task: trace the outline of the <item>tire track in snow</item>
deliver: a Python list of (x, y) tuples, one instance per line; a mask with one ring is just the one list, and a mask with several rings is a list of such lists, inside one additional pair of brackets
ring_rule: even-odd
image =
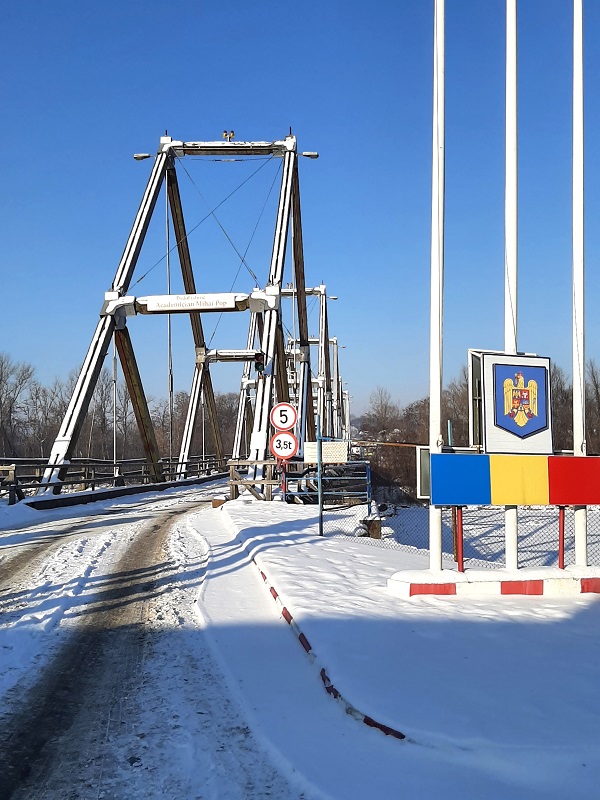
[[(27, 694), (25, 701), (17, 711), (0, 722), (0, 761), (4, 766), (0, 794), (2, 800), (13, 797), (19, 788), (23, 788), (22, 798), (31, 798), (55, 767), (60, 768), (64, 754), (58, 752), (58, 741), (81, 717), (79, 736), (104, 729), (106, 725), (105, 713), (110, 713), (99, 690), (111, 696), (127, 678), (128, 671), (139, 662), (142, 635), (139, 623), (143, 616), (144, 605), (156, 592), (157, 585), (168, 581), (168, 565), (160, 562), (161, 549), (171, 519), (188, 511), (190, 507), (180, 507), (172, 511), (161, 514), (159, 520), (142, 526), (134, 540), (114, 569), (113, 577), (87, 598), (88, 608), (83, 609), (76, 628)], [(95, 721), (89, 718), (89, 701), (95, 697), (93, 712), (102, 718)]]
[(31, 524), (12, 530), (0, 529), (0, 592), (6, 584), (15, 580), (21, 572), (28, 573), (48, 559), (53, 549), (57, 548), (68, 537), (85, 534), (94, 535), (99, 522), (106, 522), (107, 517), (114, 517), (118, 520), (126, 514), (143, 512), (146, 516), (172, 510), (200, 502), (209, 501), (216, 492), (223, 491), (226, 484), (221, 479), (212, 483), (178, 491), (169, 496), (162, 493), (155, 497), (144, 496), (140, 499), (133, 495), (112, 502), (110, 506), (104, 506), (100, 512), (92, 510), (90, 506), (84, 506), (76, 510), (71, 507), (67, 513), (76, 515), (76, 522), (70, 516), (66, 519), (60, 516), (49, 518), (43, 515), (38, 524)]
[[(29, 574), (41, 566), (42, 570), (46, 569), (46, 564), (55, 551), (59, 550), (72, 536), (81, 536), (89, 530), (90, 537), (96, 532), (99, 520), (105, 522), (107, 517), (114, 513), (107, 510), (94, 516), (81, 518), (75, 523), (71, 523), (64, 526), (57, 525), (58, 520), (36, 526), (30, 535), (31, 539), (7, 546), (3, 540), (8, 538), (6, 532), (0, 532), (0, 550), (4, 549), (2, 553), (0, 580), (0, 591), (4, 591), (17, 581), (21, 574)], [(12, 533), (13, 537), (25, 535), (22, 528)], [(44, 539), (36, 539), (40, 534), (44, 534)], [(107, 522), (107, 527), (115, 523)], [(15, 553), (8, 551), (8, 546)]]

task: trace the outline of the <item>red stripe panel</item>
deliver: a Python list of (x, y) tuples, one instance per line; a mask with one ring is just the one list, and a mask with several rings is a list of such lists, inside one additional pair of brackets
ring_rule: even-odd
[(426, 594), (445, 595), (456, 595), (456, 583), (438, 584), (417, 584), (411, 583), (410, 588), (410, 596)]
[(501, 594), (504, 595), (518, 594), (529, 595), (543, 595), (543, 580), (525, 580), (521, 581), (501, 581)]
[(549, 505), (587, 505), (600, 503), (600, 458), (590, 457), (558, 456), (549, 456), (548, 461), (549, 491)]
[(600, 578), (581, 578), (581, 593), (600, 593)]
[(388, 726), (381, 723), (377, 722), (372, 718), (368, 716), (364, 716), (363, 722), (370, 727), (378, 729), (387, 735), (393, 736), (395, 738), (402, 740), (406, 738), (404, 734)]

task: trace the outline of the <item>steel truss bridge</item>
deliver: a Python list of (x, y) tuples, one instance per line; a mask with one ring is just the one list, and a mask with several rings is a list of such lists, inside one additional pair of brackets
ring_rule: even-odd
[[(306, 287), (298, 167), (299, 155), (317, 158), (317, 153), (298, 153), (296, 138), (291, 134), (281, 141), (265, 142), (220, 141), (204, 142), (175, 141), (169, 136), (161, 137), (157, 156), (110, 289), (105, 293), (98, 322), (40, 484), (39, 492), (60, 493), (107, 353), (113, 338), (145, 453), (148, 480), (158, 483), (171, 476), (166, 476), (127, 322), (131, 316), (154, 314), (188, 314), (195, 348), (190, 354), (193, 368), (189, 405), (176, 466), (176, 479), (185, 479), (194, 457), (190, 451), (202, 396), (212, 431), (218, 461), (226, 458), (219, 428), (210, 365), (223, 360), (243, 364), (232, 458), (255, 462), (258, 476), (269, 456), (270, 412), (275, 402), (291, 402), (299, 412), (295, 434), (299, 441), (298, 458), (302, 458), (304, 442), (316, 440), (316, 421), (318, 416), (324, 437), (349, 439), (349, 404), (339, 371), (337, 338), (329, 335), (326, 286)], [(199, 293), (193, 269), (176, 169), (177, 162), (185, 157), (277, 157), (283, 160), (270, 267), (264, 286), (249, 293)], [(165, 186), (185, 293), (138, 297), (128, 293), (163, 182)], [(204, 336), (203, 317), (214, 312), (248, 313), (249, 317), (247, 340), (238, 350), (209, 349)], [(319, 299), (319, 337), (309, 337), (307, 299), (310, 295)], [(284, 338), (284, 313), (293, 314), (297, 328), (297, 338)], [(315, 371), (310, 349), (318, 350)], [(286, 259), (287, 244), (291, 242), (291, 258)], [(263, 370), (253, 373), (253, 364)]]

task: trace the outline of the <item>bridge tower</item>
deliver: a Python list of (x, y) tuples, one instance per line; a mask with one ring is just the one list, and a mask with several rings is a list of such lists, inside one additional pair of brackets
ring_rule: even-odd
[[(177, 141), (168, 136), (161, 137), (153, 167), (110, 289), (105, 295), (100, 316), (41, 482), (40, 491), (59, 492), (73, 454), (113, 336), (145, 452), (149, 479), (158, 483), (166, 478), (127, 322), (130, 315), (183, 313), (189, 316), (195, 351), (189, 406), (175, 476), (184, 479), (202, 394), (212, 431), (218, 459), (225, 459), (219, 430), (210, 365), (216, 361), (238, 361), (244, 363), (234, 446), (234, 457), (246, 448), (250, 459), (261, 462), (267, 456), (269, 441), (269, 414), (274, 402), (290, 401), (289, 362), (298, 366), (294, 389), (299, 415), (297, 435), (301, 443), (315, 439), (315, 421), (308, 327), (298, 165), (298, 156), (317, 157), (317, 153), (298, 153), (296, 138), (290, 134), (285, 139), (271, 142), (216, 141), (200, 142)], [(185, 157), (224, 157), (282, 158), (282, 174), (269, 271), (264, 289), (249, 293), (198, 294), (177, 177), (176, 164)], [(166, 182), (168, 202), (185, 294), (133, 297), (128, 294), (142, 248), (163, 182)], [(214, 311), (250, 311), (246, 348), (237, 350), (208, 349), (201, 317)], [(317, 386), (317, 410), (326, 418), (329, 429), (334, 430), (326, 298), (323, 290), (320, 305), (320, 344)], [(285, 350), (283, 308), (290, 300), (297, 327), (296, 356)], [(287, 283), (293, 290), (283, 288), (287, 246), (291, 238), (291, 275)], [(252, 363), (260, 359), (265, 368), (252, 380)], [(151, 156), (142, 153), (137, 159)]]

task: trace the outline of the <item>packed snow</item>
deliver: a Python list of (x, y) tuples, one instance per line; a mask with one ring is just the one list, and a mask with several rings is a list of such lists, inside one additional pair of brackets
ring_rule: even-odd
[[(427, 553), (379, 547), (376, 541), (339, 535), (318, 536), (316, 509), (275, 502), (267, 504), (241, 498), (215, 509), (203, 505), (178, 517), (170, 529), (165, 564), (142, 623), (152, 634), (146, 643), (137, 682), (128, 687), (118, 728), (113, 721), (94, 752), (72, 756), (71, 770), (30, 797), (127, 798), (324, 798), (462, 798), (545, 800), (594, 797), (600, 784), (600, 658), (599, 601), (593, 594), (570, 598), (512, 597), (467, 599), (425, 596), (401, 600), (387, 592), (387, 579), (400, 570), (427, 567)], [(0, 570), (37, 542), (53, 542), (0, 596), (0, 691), (7, 714), (50, 664), (108, 581), (122, 555), (158, 511), (209, 499), (219, 490), (209, 487), (100, 502), (82, 508), (37, 512), (23, 505), (0, 508)], [(402, 741), (364, 724), (362, 714), (407, 736)], [(341, 696), (338, 701), (325, 691), (322, 669)], [(298, 642), (300, 633), (309, 641), (310, 654)], [(70, 775), (72, 794), (65, 793), (65, 774)], [(291, 615), (293, 626), (282, 617), (282, 606)]]

